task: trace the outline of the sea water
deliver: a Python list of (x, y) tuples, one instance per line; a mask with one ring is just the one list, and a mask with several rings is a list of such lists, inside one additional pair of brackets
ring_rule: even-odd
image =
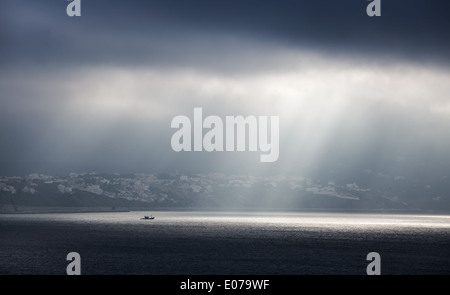
[[(66, 274), (67, 254), (71, 252), (80, 253), (81, 274), (118, 275), (292, 275), (312, 274), (339, 275), (344, 274), (365, 275), (368, 264), (367, 254), (376, 251), (380, 256), (381, 274), (450, 274), (450, 215), (329, 213), (307, 212), (185, 212), (156, 211), (149, 212), (70, 213), (32, 214), (0, 214), (0, 274)], [(155, 215), (155, 220), (142, 220), (143, 215)]]

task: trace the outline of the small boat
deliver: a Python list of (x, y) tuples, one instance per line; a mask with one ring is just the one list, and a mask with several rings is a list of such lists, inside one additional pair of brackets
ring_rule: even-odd
[(143, 216), (145, 217), (140, 219), (143, 220), (152, 220), (156, 218), (152, 216)]

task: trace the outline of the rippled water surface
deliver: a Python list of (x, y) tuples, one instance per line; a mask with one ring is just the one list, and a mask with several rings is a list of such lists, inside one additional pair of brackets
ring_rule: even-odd
[[(368, 262), (365, 258), (369, 252), (378, 252), (381, 256), (382, 274), (450, 274), (450, 216), (440, 215), (360, 214), (328, 213), (252, 213), (208, 212), (116, 212), (112, 213), (26, 214), (0, 215), (0, 274), (66, 274), (66, 257), (69, 252), (78, 252), (81, 257), (82, 274), (365, 274)], [(155, 220), (141, 220), (144, 214), (154, 214)]]

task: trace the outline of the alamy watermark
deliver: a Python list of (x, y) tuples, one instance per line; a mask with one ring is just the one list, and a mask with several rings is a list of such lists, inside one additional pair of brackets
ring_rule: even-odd
[[(224, 121), (218, 116), (208, 116), (203, 119), (203, 112), (202, 108), (194, 108), (194, 112), (193, 125), (190, 118), (182, 115), (176, 116), (172, 119), (171, 128), (179, 129), (172, 135), (171, 142), (171, 146), (173, 150), (177, 152), (186, 151), (228, 152), (237, 151), (247, 151), (254, 152), (261, 151), (260, 162), (273, 162), (278, 160), (279, 154), (279, 116), (270, 116), (270, 127), (268, 116), (248, 116), (244, 118), (243, 116), (226, 116)], [(204, 128), (208, 129), (204, 134)]]
[(66, 11), (67, 15), (71, 17), (76, 16), (81, 16), (81, 0), (71, 0), (69, 4), (67, 6)]
[[(67, 15), (71, 17), (76, 16), (81, 16), (81, 0), (66, 0), (70, 2), (67, 6), (66, 11)], [(371, 17), (376, 16), (381, 16), (381, 0), (366, 0), (371, 2), (367, 5), (366, 11), (367, 15)]]
[[(66, 260), (71, 262), (66, 266), (66, 271), (67, 275), (81, 275), (81, 255), (77, 252), (71, 252), (67, 254)], [(367, 265), (366, 270), (367, 275), (381, 275), (381, 255), (377, 252), (371, 252), (367, 254), (366, 260), (371, 262)], [(189, 289), (186, 283), (182, 283), (180, 289)], [(268, 281), (264, 281), (264, 290), (268, 285)], [(232, 285), (230, 289), (235, 289)], [(212, 289), (213, 285), (209, 288)]]
[(367, 15), (371, 17), (376, 16), (381, 16), (381, 0), (369, 0), (370, 2), (367, 7), (366, 10)]
[(381, 273), (381, 257), (379, 253), (377, 252), (371, 252), (367, 254), (366, 260), (371, 261), (368, 265), (366, 269), (367, 276), (368, 275), (380, 275)]
[(67, 254), (66, 260), (71, 262), (67, 265), (66, 270), (67, 275), (81, 275), (81, 258), (79, 253), (75, 252), (71, 252)]

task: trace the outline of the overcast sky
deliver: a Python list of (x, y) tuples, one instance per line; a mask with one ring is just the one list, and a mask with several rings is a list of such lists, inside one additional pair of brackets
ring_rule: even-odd
[[(450, 167), (450, 3), (446, 1), (429, 1), (381, 0), (381, 17), (367, 17), (365, 0), (225, 0), (185, 0), (139, 1), (81, 0), (81, 17), (69, 17), (66, 13), (67, 0), (0, 0), (0, 175), (80, 172), (86, 171), (151, 173), (165, 171), (291, 174), (299, 174), (341, 169), (355, 173), (368, 169), (403, 175), (417, 171), (448, 172)], [(280, 116), (280, 154), (277, 162), (259, 163), (260, 152), (173, 152), (170, 143), (172, 134), (171, 121), (174, 116), (185, 115), (192, 118), (194, 107), (202, 107), (204, 116)]]

